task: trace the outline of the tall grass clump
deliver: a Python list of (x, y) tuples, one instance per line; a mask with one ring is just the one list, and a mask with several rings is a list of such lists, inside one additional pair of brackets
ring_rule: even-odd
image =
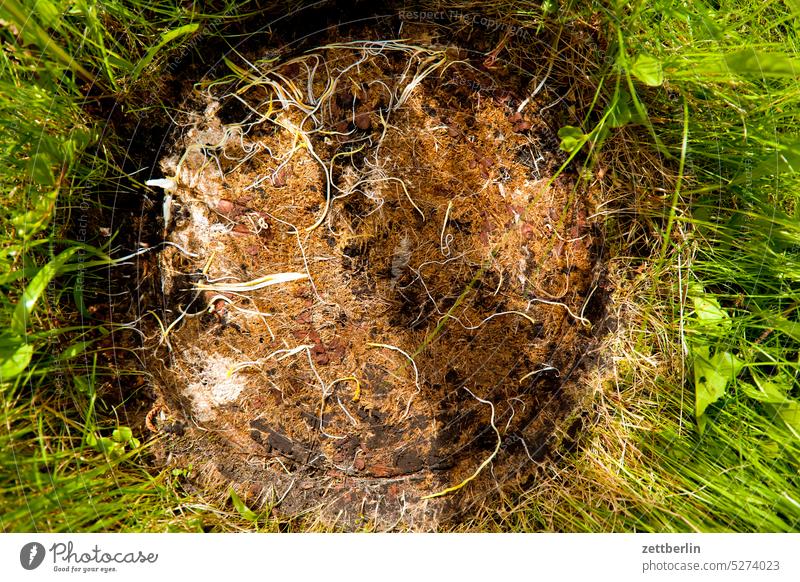
[(147, 449), (127, 426), (126, 402), (135, 395), (137, 369), (115, 369), (116, 354), (107, 352), (118, 329), (95, 314), (94, 306), (111, 302), (108, 278), (124, 266), (110, 257), (119, 255), (111, 232), (102, 236), (95, 222), (123, 196), (140, 196), (123, 169), (127, 142), (112, 134), (102, 113), (143, 101), (136, 96), (156, 76), (166, 54), (207, 25), (225, 26), (245, 4), (229, 4), (207, 14), (170, 2), (63, 2), (6, 0), (0, 7), (0, 127), (0, 183), (5, 196), (0, 218), (0, 321), (0, 421), (0, 528), (4, 531), (143, 531), (198, 530), (218, 522), (236, 527), (236, 516), (229, 523), (224, 512), (212, 511), (201, 521), (202, 505), (187, 496), (181, 484), (187, 471), (153, 472)]
[[(796, 531), (800, 522), (798, 341), (797, 262), (799, 257), (797, 116), (800, 111), (800, 61), (796, 55), (798, 4), (790, 2), (704, 4), (663, 1), (605, 6), (603, 20), (614, 43), (613, 72), (621, 77), (648, 117), (631, 120), (638, 130), (624, 129), (597, 154), (597, 163), (612, 163), (634, 193), (631, 204), (606, 221), (622, 281), (628, 272), (627, 286), (615, 293), (621, 328), (606, 347), (611, 368), (586, 420), (589, 430), (578, 451), (564, 455), (567, 466), (526, 493), (526, 500), (496, 521), (506, 527), (578, 531)], [(656, 162), (651, 166), (631, 163), (625, 174), (625, 148), (649, 133)], [(636, 246), (651, 250), (631, 254), (632, 225), (642, 225)], [(629, 225), (613, 232), (621, 220)]]

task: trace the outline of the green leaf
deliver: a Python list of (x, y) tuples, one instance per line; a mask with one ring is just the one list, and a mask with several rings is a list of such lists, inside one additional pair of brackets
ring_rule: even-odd
[(756, 76), (760, 78), (774, 77), (783, 78), (793, 78), (800, 75), (800, 63), (784, 54), (778, 53), (766, 53), (749, 48), (736, 53), (725, 56), (725, 62), (730, 70), (740, 76)]
[(103, 437), (96, 440), (96, 445), (95, 443), (94, 448), (99, 452), (107, 454), (111, 453), (115, 448), (118, 448), (118, 443), (114, 442), (111, 438), (107, 437)]
[(694, 308), (694, 312), (696, 319), (696, 326), (701, 330), (726, 330), (730, 329), (731, 323), (730, 317), (726, 311), (722, 309), (717, 299), (711, 295), (706, 293), (701, 285), (695, 283), (691, 285), (688, 290), (688, 296), (692, 301)]
[(630, 96), (627, 91), (620, 91), (616, 96), (615, 100), (608, 108), (608, 115), (607, 119), (610, 127), (617, 128), (621, 127), (630, 122), (632, 118), (632, 114), (630, 106), (631, 102)]
[(544, 15), (548, 15), (553, 14), (558, 10), (559, 5), (558, 0), (544, 0), (541, 5), (541, 9)]
[(122, 426), (112, 432), (112, 440), (124, 444), (129, 442), (132, 438), (132, 429), (126, 426)]
[(754, 373), (753, 377), (756, 384), (755, 386), (746, 382), (741, 382), (738, 386), (746, 396), (763, 403), (780, 404), (791, 401), (788, 394), (792, 387), (791, 378), (784, 374), (768, 378), (766, 378), (759, 374)]
[(62, 12), (61, 9), (49, 0), (36, 0), (34, 8), (41, 22), (45, 27), (58, 28), (60, 24)]
[(653, 56), (645, 54), (640, 54), (634, 61), (629, 69), (631, 74), (644, 84), (650, 86), (659, 86), (663, 84), (664, 80), (663, 70), (661, 61)]
[(745, 395), (762, 403), (772, 416), (772, 418), (778, 420), (800, 439), (800, 402), (790, 396), (795, 382), (792, 376), (786, 373), (781, 373), (774, 376), (766, 377), (759, 374), (752, 374), (757, 386), (742, 382), (740, 386)]
[(588, 137), (579, 128), (572, 126), (564, 126), (558, 130), (558, 136), (561, 140), (560, 144), (560, 148), (568, 153), (572, 153), (579, 149), (588, 141)]
[(24, 335), (32, 312), (37, 301), (53, 278), (57, 275), (66, 262), (78, 251), (80, 247), (72, 247), (67, 249), (38, 271), (26, 288), (12, 315), (10, 329), (20, 335)]
[(86, 350), (96, 340), (88, 340), (74, 343), (64, 349), (58, 357), (59, 360), (68, 360), (83, 354)]
[(16, 229), (18, 237), (24, 239), (29, 239), (34, 235), (42, 230), (50, 221), (52, 217), (58, 193), (57, 189), (50, 192), (36, 194), (33, 200), (33, 208), (27, 212), (15, 214), (11, 219), (11, 224)]
[(131, 74), (132, 79), (137, 79), (141, 73), (150, 63), (159, 51), (170, 42), (180, 37), (192, 34), (199, 28), (199, 23), (191, 23), (167, 32), (163, 34), (160, 41), (148, 50), (144, 57), (140, 60)]
[(728, 352), (718, 352), (711, 356), (708, 346), (697, 346), (692, 350), (695, 357), (694, 364), (695, 398), (696, 408), (695, 412), (699, 427), (702, 433), (705, 425), (705, 412), (707, 408), (725, 395), (727, 386), (736, 376), (744, 365), (736, 356)]
[(795, 437), (800, 438), (800, 402), (794, 401), (772, 407), (779, 419), (794, 433)]
[(785, 334), (796, 341), (800, 341), (800, 323), (792, 321), (780, 315), (772, 314), (765, 312), (760, 313), (768, 326)]
[(0, 383), (7, 381), (15, 377), (24, 371), (28, 365), (33, 355), (33, 344), (27, 343), (23, 337), (10, 335), (0, 336)]
[(77, 390), (82, 393), (91, 396), (95, 393), (93, 377), (88, 376), (77, 375), (73, 377), (73, 382)]
[(696, 296), (692, 298), (695, 310), (695, 314), (699, 320), (708, 323), (720, 323), (729, 321), (729, 316), (721, 307), (715, 298), (708, 296)]
[(35, 182), (45, 187), (52, 187), (55, 183), (55, 178), (51, 166), (51, 161), (47, 155), (40, 153), (32, 156), (28, 161), (28, 173)]
[(239, 514), (248, 521), (254, 522), (258, 520), (257, 514), (245, 505), (245, 504), (232, 488), (230, 488), (229, 492), (232, 503)]

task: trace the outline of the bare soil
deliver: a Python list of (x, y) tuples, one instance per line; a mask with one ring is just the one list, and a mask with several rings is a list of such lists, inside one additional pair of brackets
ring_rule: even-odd
[[(557, 108), (533, 95), (535, 88), (454, 47), (427, 44), (423, 28), (406, 27), (404, 41), (339, 43), (281, 62), (264, 60), (237, 76), (201, 85), (190, 99), (205, 107), (183, 118), (184, 129), (160, 168), (176, 184), (166, 190), (167, 247), (159, 256), (167, 329), (151, 347), (161, 358), (151, 362), (159, 398), (147, 421), (151, 430), (168, 435), (161, 442), (161, 457), (177, 467), (191, 466), (198, 485), (223, 497), (232, 486), (252, 508), (269, 506), (277, 517), (313, 516), (328, 527), (431, 530), (471, 516), (487, 500), (530, 484), (593, 387), (585, 383), (604, 312), (602, 239), (592, 219), (596, 203), (571, 173), (555, 174), (565, 159), (555, 138)], [(294, 273), (297, 280), (265, 286), (267, 275)]]

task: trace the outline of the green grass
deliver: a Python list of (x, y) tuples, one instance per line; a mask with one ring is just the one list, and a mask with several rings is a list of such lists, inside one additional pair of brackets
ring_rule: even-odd
[[(800, 177), (800, 60), (797, 53), (800, 6), (796, 1), (656, 2), (492, 3), (482, 10), (561, 39), (553, 54), (554, 76), (586, 71), (565, 146), (582, 147), (574, 162), (608, 174), (606, 228), (618, 287), (614, 302), (621, 328), (607, 341), (607, 372), (585, 418), (586, 432), (555, 469), (510, 508), (495, 508), (470, 528), (572, 531), (797, 531), (800, 520), (800, 385), (797, 378), (800, 341)], [(178, 531), (272, 529), (276, 525), (239, 504), (212, 507), (199, 492), (188, 492), (182, 472), (152, 471), (148, 446), (125, 438), (122, 403), (110, 401), (101, 387), (133, 372), (102, 365), (98, 345), (114, 328), (91, 319), (88, 307), (101, 292), (111, 250), (95, 231), (78, 229), (82, 216), (112, 202), (124, 173), (126, 136), (104, 135), (106, 121), (96, 113), (116, 101), (134, 122), (143, 112), (171, 105), (145, 99), (176, 55), (196, 54), (204, 41), (225, 37), (230, 23), (241, 22), (259, 7), (233, 0), (205, 9), (175, 2), (6, 0), (1, 8), (3, 48), (0, 54), (0, 178), (7, 203), (0, 217), (0, 321), (0, 393), (3, 407), (0, 443), (0, 527), (5, 531)], [(568, 32), (589, 22), (602, 42), (568, 44)]]
[[(797, 18), (783, 2), (760, 4), (723, 3), (716, 11), (700, 3), (685, 6), (667, 1), (641, 4), (613, 16), (626, 54), (650, 54), (660, 63), (666, 82), (658, 89), (635, 88), (647, 110), (657, 136), (679, 162), (665, 166), (680, 174), (660, 184), (650, 179), (649, 187), (663, 185), (659, 207), (652, 207), (653, 191), (644, 201), (631, 200), (630, 211), (645, 223), (649, 214), (673, 233), (658, 250), (658, 228), (650, 234), (653, 253), (635, 287), (618, 295), (622, 315), (633, 324), (610, 350), (620, 363), (605, 392), (597, 396), (595, 426), (582, 451), (565, 459), (570, 465), (554, 482), (530, 493), (528, 511), (517, 512), (518, 527), (584, 531), (796, 531), (800, 520), (798, 380), (797, 376), (797, 257), (798, 245), (796, 153), (798, 101)], [(617, 255), (623, 258), (629, 235), (620, 228)], [(610, 142), (598, 159), (613, 157), (623, 145)], [(697, 421), (696, 402), (707, 408)]]
[[(0, 180), (5, 196), (0, 231), (0, 283), (3, 291), (0, 306), (0, 394), (2, 398), (0, 441), (0, 527), (4, 531), (196, 531), (219, 522), (230, 528), (242, 519), (234, 512), (211, 511), (183, 492), (184, 475), (151, 471), (147, 446), (126, 437), (119, 403), (106, 402), (99, 388), (105, 383), (130, 380), (129, 372), (98, 363), (97, 343), (114, 329), (90, 316), (91, 301), (103, 298), (104, 271), (96, 270), (111, 264), (98, 232), (90, 226), (100, 207), (108, 204), (119, 190), (125, 142), (109, 135), (100, 140), (105, 123), (87, 112), (109, 97), (125, 105), (137, 83), (144, 84), (156, 73), (165, 50), (215, 18), (168, 2), (157, 4), (39, 1), (23, 5), (12, 0), (1, 5), (3, 50), (0, 54), (0, 146), (2, 153)], [(232, 6), (220, 6), (219, 25), (234, 17)]]

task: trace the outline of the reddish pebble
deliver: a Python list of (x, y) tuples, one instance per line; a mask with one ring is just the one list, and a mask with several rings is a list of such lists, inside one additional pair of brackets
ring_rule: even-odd
[(224, 199), (222, 199), (218, 203), (217, 208), (218, 212), (225, 214), (229, 214), (234, 210), (234, 205), (232, 201)]
[(287, 173), (286, 167), (283, 167), (272, 176), (272, 182), (274, 187), (279, 188), (285, 186), (287, 182)]
[(236, 234), (243, 235), (253, 234), (252, 233), (250, 229), (247, 225), (241, 224), (236, 224), (233, 229), (232, 232)]
[(520, 112), (516, 112), (514, 113), (508, 117), (508, 121), (513, 124), (514, 124), (523, 120), (523, 116)]
[(449, 126), (447, 130), (449, 136), (454, 138), (459, 136), (460, 132), (457, 128), (453, 126)]
[(476, 159), (470, 159), (468, 163), (468, 167), (471, 169), (473, 169), (477, 167), (478, 163)]
[(357, 458), (354, 462), (354, 467), (357, 471), (361, 471), (365, 469), (366, 465), (365, 459), (361, 458)]
[(513, 130), (514, 132), (519, 133), (526, 131), (528, 131), (531, 127), (531, 123), (527, 121), (520, 121), (514, 125)]
[(355, 117), (355, 123), (358, 128), (362, 130), (368, 130), (371, 126), (371, 121), (368, 113), (364, 112), (360, 112)]

